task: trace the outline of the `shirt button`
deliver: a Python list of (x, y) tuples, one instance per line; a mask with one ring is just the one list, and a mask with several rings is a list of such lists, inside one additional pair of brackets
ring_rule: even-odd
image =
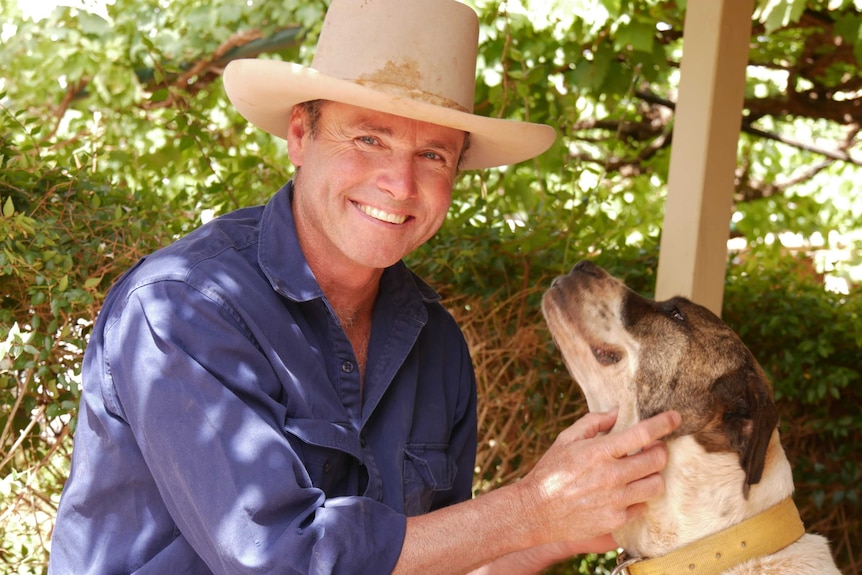
[(343, 361), (341, 368), (343, 372), (347, 373), (351, 373), (354, 369), (354, 365), (353, 363), (349, 361), (345, 361), (344, 363)]
[(332, 464), (328, 461), (326, 462), (325, 462), (322, 469), (324, 473), (328, 473), (330, 472), (332, 468)]

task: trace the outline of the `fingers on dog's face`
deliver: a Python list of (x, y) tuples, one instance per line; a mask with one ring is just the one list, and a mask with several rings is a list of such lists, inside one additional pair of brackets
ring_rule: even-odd
[(613, 454), (617, 457), (623, 457), (629, 454), (653, 447), (660, 443), (661, 439), (674, 432), (679, 426), (681, 422), (681, 416), (678, 412), (669, 411), (654, 416), (609, 437), (611, 440), (615, 441)]

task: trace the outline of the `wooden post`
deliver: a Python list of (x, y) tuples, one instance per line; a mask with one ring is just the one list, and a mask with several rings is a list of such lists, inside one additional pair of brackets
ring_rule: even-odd
[(683, 51), (678, 102), (676, 107), (670, 165), (668, 189), (657, 274), (656, 297), (661, 300), (676, 295), (684, 295), (720, 314), (722, 306), (735, 169), (745, 86), (746, 67), (748, 62), (754, 0), (688, 0), (683, 31)]

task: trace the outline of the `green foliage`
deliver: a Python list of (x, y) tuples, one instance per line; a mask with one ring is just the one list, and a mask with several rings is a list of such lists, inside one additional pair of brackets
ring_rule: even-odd
[[(832, 435), (846, 435), (844, 416), (833, 417), (831, 422), (826, 421), (833, 408), (848, 409), (851, 403), (841, 400), (854, 392), (850, 385), (862, 379), (862, 358), (858, 353), (862, 343), (862, 293), (857, 289), (847, 295), (824, 292), (820, 279), (812, 272), (810, 260), (785, 257), (776, 261), (747, 260), (737, 268), (731, 268), (739, 274), (730, 276), (727, 294), (730, 303), (752, 302), (736, 309), (729, 305), (724, 310), (729, 322), (737, 324), (739, 333), (771, 361), (763, 366), (775, 384), (776, 399), (792, 398), (809, 407), (809, 415), (823, 419), (824, 431), (829, 430)], [(753, 306), (763, 319), (760, 323), (750, 322)]]
[(791, 0), (784, 2), (778, 2), (774, 0), (758, 0), (755, 17), (759, 18), (764, 24), (767, 32), (772, 32), (789, 24), (798, 21), (802, 13), (806, 7), (806, 0)]
[(824, 292), (820, 275), (813, 272), (810, 259), (772, 252), (742, 260), (730, 268), (725, 299), (724, 315), (729, 324), (735, 327), (762, 365), (773, 383), (775, 397), (780, 409), (782, 437), (795, 468), (796, 499), (813, 517), (829, 514), (840, 518), (831, 525), (819, 524), (813, 528), (828, 536), (841, 563), (849, 565), (858, 550), (852, 542), (859, 541), (862, 468), (859, 464), (858, 447), (862, 442), (862, 324), (862, 290), (857, 286), (847, 294)]
[[(327, 2), (258, 3), (126, 0), (91, 10), (59, 6), (42, 19), (25, 17), (17, 0), (0, 1), (0, 383), (0, 572), (43, 573), (52, 515), (67, 468), (79, 383), (81, 354), (102, 298), (114, 279), (137, 258), (196, 227), (207, 210), (215, 214), (264, 201), (292, 175), (282, 143), (247, 124), (228, 104), (218, 75), (231, 56), (260, 57), (308, 62)], [(560, 137), (545, 155), (517, 166), (461, 176), (450, 216), (438, 235), (409, 259), (447, 298), (514, 302), (513, 324), (500, 324), (501, 337), (544, 333), (538, 308), (539, 288), (583, 258), (593, 258), (643, 293), (652, 292), (670, 155), (673, 100), (682, 48), (685, 4), (650, 0), (475, 1), (482, 25), (475, 111), (484, 115), (551, 123)], [(858, 163), (835, 159), (854, 155), (859, 112), (853, 108), (862, 57), (860, 0), (759, 0), (739, 157), (733, 233), (748, 240), (746, 256), (729, 268), (725, 313), (769, 371), (782, 406), (784, 432), (797, 459), (800, 494), (814, 508), (832, 506), (844, 514), (846, 530), (858, 536), (858, 486), (860, 311), (856, 269), (862, 262)], [(571, 382), (560, 371), (549, 341), (531, 348), (546, 354), (513, 366), (507, 388), (524, 387), (525, 413), (535, 422), (565, 403)], [(774, 236), (790, 231), (807, 241), (844, 233), (846, 258), (829, 273), (847, 281), (852, 293), (840, 296), (822, 290), (822, 257), (809, 277), (785, 257)], [(600, 573), (609, 570), (610, 557), (580, 557), (558, 573)], [(848, 566), (858, 546), (838, 546)], [(805, 143), (814, 142), (835, 152), (831, 157)], [(514, 472), (530, 458), (518, 454)]]
[[(62, 482), (68, 470), (69, 439), (78, 402), (81, 358), (90, 326), (104, 294), (114, 278), (143, 253), (164, 244), (175, 231), (163, 219), (162, 210), (171, 206), (154, 196), (136, 197), (125, 188), (112, 184), (103, 174), (63, 166), (63, 158), (37, 139), (32, 118), (0, 108), (0, 126), (5, 136), (0, 142), (0, 203), (3, 207), (0, 222), (0, 376), (0, 488), (5, 503), (0, 528), (0, 563), (38, 573), (45, 560), (39, 539), (47, 535)], [(26, 512), (17, 507), (28, 500), (33, 507)], [(32, 493), (42, 494), (42, 499), (32, 500)]]

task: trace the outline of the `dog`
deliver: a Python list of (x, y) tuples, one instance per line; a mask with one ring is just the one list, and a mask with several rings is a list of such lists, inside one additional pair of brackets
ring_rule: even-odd
[(622, 549), (614, 574), (667, 573), (742, 575), (840, 575), (825, 537), (806, 533), (791, 498), (794, 487), (791, 468), (778, 436), (778, 412), (766, 374), (740, 338), (711, 311), (681, 296), (658, 302), (640, 296), (598, 265), (582, 260), (566, 275), (556, 278), (542, 297), (542, 313), (567, 368), (583, 391), (590, 411), (620, 410), (612, 433), (663, 411), (675, 410), (682, 415), (682, 426), (665, 440), (669, 461), (663, 472), (665, 491), (662, 497), (647, 503), (647, 512), (612, 534)]

